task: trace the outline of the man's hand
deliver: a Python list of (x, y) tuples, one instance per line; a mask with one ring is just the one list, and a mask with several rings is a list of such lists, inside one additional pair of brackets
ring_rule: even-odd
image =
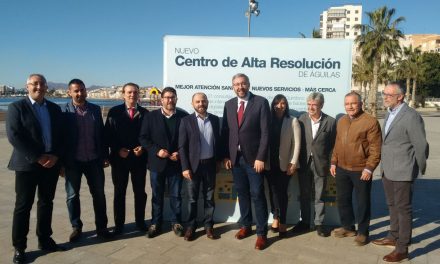
[(224, 165), (227, 170), (230, 170), (232, 167), (232, 163), (230, 159), (225, 158), (223, 162), (224, 162)]
[(142, 155), (143, 154), (143, 150), (142, 146), (137, 146), (137, 147), (133, 149), (133, 152), (136, 157), (138, 157)]
[(182, 172), (183, 177), (189, 180), (192, 180), (192, 174), (191, 170), (186, 170)]
[(294, 174), (296, 170), (296, 164), (289, 163), (287, 167), (287, 169), (286, 174), (290, 176)]
[(51, 168), (55, 165), (58, 160), (58, 157), (51, 154), (44, 154), (39, 158), (38, 163), (41, 165), (45, 168)]
[(169, 156), (170, 160), (174, 161), (178, 161), (179, 160), (179, 156), (178, 152), (174, 152)]
[(259, 173), (263, 172), (264, 168), (264, 161), (255, 160), (254, 164), (254, 168), (257, 173)]
[(158, 153), (156, 155), (161, 158), (168, 158), (170, 156), (169, 152), (165, 149), (160, 149)]
[(360, 178), (361, 180), (366, 181), (370, 180), (372, 176), (372, 173), (364, 169), (362, 172), (362, 174)]
[(331, 175), (334, 177), (336, 176), (336, 166), (335, 165), (331, 165), (330, 170)]
[(125, 159), (126, 158), (128, 157), (130, 150), (126, 148), (121, 148), (119, 151), (119, 155), (120, 157)]

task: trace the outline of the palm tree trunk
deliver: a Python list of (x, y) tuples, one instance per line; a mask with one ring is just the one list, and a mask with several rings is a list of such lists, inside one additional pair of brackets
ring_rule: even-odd
[(370, 88), (368, 102), (369, 108), (369, 112), (372, 116), (376, 117), (377, 115), (377, 100), (378, 80), (378, 73), (381, 61), (381, 58), (379, 54), (375, 59), (374, 61), (373, 70), (373, 80)]
[(410, 98), (410, 80), (411, 80), (410, 78), (406, 78), (406, 92), (405, 99), (408, 101)]
[(365, 110), (366, 106), (365, 101), (366, 103), (367, 91), (367, 83), (365, 80), (362, 84), (362, 100), (363, 110)]
[(412, 97), (410, 104), (411, 107), (416, 108), (416, 96), (417, 80), (415, 79), (413, 79)]

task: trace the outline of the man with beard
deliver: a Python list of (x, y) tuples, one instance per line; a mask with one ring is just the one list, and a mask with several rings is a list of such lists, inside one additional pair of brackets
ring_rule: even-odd
[(235, 237), (240, 240), (251, 235), (252, 216), (251, 199), (254, 204), (256, 219), (256, 229), (257, 237), (255, 249), (260, 250), (264, 249), (267, 244), (267, 226), (268, 216), (267, 203), (264, 191), (264, 164), (267, 159), (268, 153), (269, 138), (270, 108), (267, 99), (253, 94), (249, 92), (250, 84), (248, 76), (244, 74), (240, 73), (233, 76), (232, 81), (232, 85), (237, 97), (229, 100), (225, 103), (223, 117), (222, 135), (225, 148), (225, 157), (224, 161), (226, 169), (232, 169), (234, 186), (237, 191), (241, 216), (240, 221), (241, 229), (236, 233)]
[(181, 222), (181, 191), (182, 183), (181, 168), (178, 151), (179, 126), (182, 118), (187, 115), (185, 112), (176, 109), (177, 97), (176, 90), (171, 87), (167, 87), (162, 90), (161, 97), (162, 107), (149, 113), (146, 119), (144, 117), (139, 139), (142, 147), (147, 150), (149, 163), (150, 175), (150, 180), (152, 192), (152, 218), (150, 227), (148, 229), (147, 237), (152, 238), (160, 233), (163, 219), (163, 209), (165, 186), (167, 181), (170, 201), (172, 229), (177, 236), (182, 237), (184, 231)]
[(83, 224), (80, 218), (81, 213), (80, 202), (80, 189), (82, 174), (86, 177), (93, 200), (97, 236), (103, 239), (107, 239), (112, 236), (107, 229), (106, 199), (104, 192), (104, 187), (105, 177), (103, 168), (108, 166), (108, 149), (104, 145), (104, 126), (100, 107), (99, 106), (86, 101), (87, 93), (85, 85), (83, 81), (79, 79), (74, 79), (69, 82), (68, 94), (73, 99), (66, 104), (64, 113), (66, 128), (65, 132), (67, 140), (64, 162), (65, 186), (67, 197), (67, 206), (70, 220), (73, 230), (69, 238), (70, 243), (76, 241), (81, 237)]
[(60, 107), (44, 98), (48, 88), (45, 77), (40, 74), (32, 74), (28, 77), (26, 85), (28, 97), (10, 104), (7, 111), (6, 128), (8, 139), (13, 147), (13, 152), (7, 168), (15, 171), (15, 187), (16, 197), (12, 228), (12, 241), (15, 249), (13, 263), (24, 263), (26, 259), (25, 250), (27, 246), (27, 235), (29, 231), (29, 219), (36, 192), (38, 189), (37, 218), (37, 224), (36, 233), (38, 237), (38, 248), (50, 252), (62, 250), (51, 237), (52, 233), (51, 224), (52, 220), (53, 202), (60, 169), (59, 159), (63, 152), (62, 135), (62, 123)]
[(207, 112), (209, 102), (205, 93), (195, 93), (192, 98), (192, 105), (195, 111), (194, 113), (182, 119), (179, 130), (179, 152), (182, 168), (182, 174), (187, 183), (188, 203), (189, 215), (184, 239), (190, 241), (194, 239), (194, 233), (197, 227), (197, 203), (200, 190), (200, 185), (203, 184), (202, 193), (204, 200), (204, 225), (207, 237), (214, 240), (216, 237), (213, 231), (213, 217), (215, 205), (214, 200), (214, 194), (216, 178), (216, 173), (219, 167), (221, 158), (220, 129), (219, 118), (215, 115), (211, 114)]

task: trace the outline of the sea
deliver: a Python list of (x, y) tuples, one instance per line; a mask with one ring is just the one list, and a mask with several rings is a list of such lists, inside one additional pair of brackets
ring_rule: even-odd
[[(108, 109), (116, 105), (121, 104), (124, 102), (120, 99), (97, 99), (87, 98), (87, 101), (96, 104), (100, 106), (104, 109)], [(8, 105), (13, 102), (17, 101), (24, 98), (25, 97), (0, 97), (0, 111), (7, 111)], [(66, 103), (71, 101), (71, 98), (70, 98), (45, 97), (47, 99), (61, 106), (66, 104)]]

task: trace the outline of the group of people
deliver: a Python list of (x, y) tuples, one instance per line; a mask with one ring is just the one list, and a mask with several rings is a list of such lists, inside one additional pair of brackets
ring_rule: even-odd
[[(172, 232), (190, 242), (196, 236), (199, 192), (203, 195), (204, 207), (203, 225), (208, 239), (216, 239), (213, 217), (215, 208), (214, 195), (216, 175), (222, 164), (225, 168), (232, 171), (234, 187), (238, 195), (240, 214), (240, 230), (234, 235), (239, 240), (251, 235), (253, 219), (252, 203), (254, 207), (257, 238), (254, 249), (261, 250), (267, 247), (268, 211), (264, 188), (265, 177), (269, 187), (270, 204), (273, 221), (270, 229), (284, 239), (287, 233), (286, 218), (287, 214), (289, 181), (292, 175), (299, 175), (300, 221), (292, 228), (293, 235), (315, 230), (319, 236), (327, 237), (331, 234), (323, 225), (325, 210), (323, 198), (329, 173), (336, 178), (338, 208), (342, 227), (331, 231), (335, 237), (355, 237), (355, 244), (361, 246), (369, 243), (370, 199), (373, 172), (382, 159), (381, 173), (390, 215), (390, 231), (385, 238), (372, 241), (376, 245), (393, 246), (394, 250), (384, 257), (384, 261), (395, 262), (407, 258), (411, 235), (412, 210), (411, 204), (414, 179), (425, 172), (428, 149), (423, 120), (418, 113), (404, 103), (404, 90), (396, 83), (388, 84), (383, 93), (384, 103), (389, 109), (382, 130), (377, 120), (362, 110), (362, 101), (359, 94), (350, 91), (344, 98), (346, 114), (337, 121), (323, 112), (324, 95), (314, 92), (307, 97), (307, 112), (297, 118), (290, 115), (288, 101), (284, 95), (276, 95), (270, 106), (267, 99), (250, 92), (249, 76), (239, 73), (232, 77), (232, 87), (236, 96), (225, 103), (222, 122), (219, 117), (208, 112), (209, 101), (204, 93), (195, 93), (192, 97), (193, 114), (188, 114), (176, 108), (178, 92), (172, 87), (163, 88), (161, 95), (161, 108), (149, 112), (139, 105), (139, 86), (134, 83), (126, 83), (122, 89), (123, 103), (110, 109), (104, 124), (100, 107), (86, 100), (87, 94), (85, 84), (79, 79), (70, 80), (67, 94), (73, 99), (62, 108), (45, 98), (48, 83), (42, 74), (31, 74), (27, 80), (28, 97), (9, 105), (6, 125), (8, 138), (14, 149), (8, 167), (15, 172), (16, 201), (13, 218), (12, 240), (15, 250), (13, 263), (24, 263), (30, 214), (36, 191), (38, 191), (37, 216), (38, 248), (52, 252), (64, 249), (52, 239), (51, 223), (54, 197), (59, 174), (65, 178), (66, 200), (72, 231), (68, 241), (74, 242), (81, 238), (83, 224), (81, 220), (80, 195), (81, 178), (85, 176), (93, 201), (97, 238), (108, 239), (124, 232), (126, 191), (130, 174), (134, 195), (136, 229), (147, 233), (147, 237), (152, 238), (161, 233), (163, 222), (164, 192), (168, 192), (171, 211), (170, 219)], [(109, 233), (104, 188), (104, 168), (110, 165), (114, 188), (113, 208), (115, 228)], [(150, 172), (150, 181), (152, 193), (152, 219), (148, 228), (145, 222), (145, 212), (147, 197), (145, 190), (147, 167)], [(181, 191), (184, 180), (188, 197), (188, 217), (183, 225)], [(353, 189), (356, 195), (358, 230), (355, 229), (355, 215), (352, 203)]]

